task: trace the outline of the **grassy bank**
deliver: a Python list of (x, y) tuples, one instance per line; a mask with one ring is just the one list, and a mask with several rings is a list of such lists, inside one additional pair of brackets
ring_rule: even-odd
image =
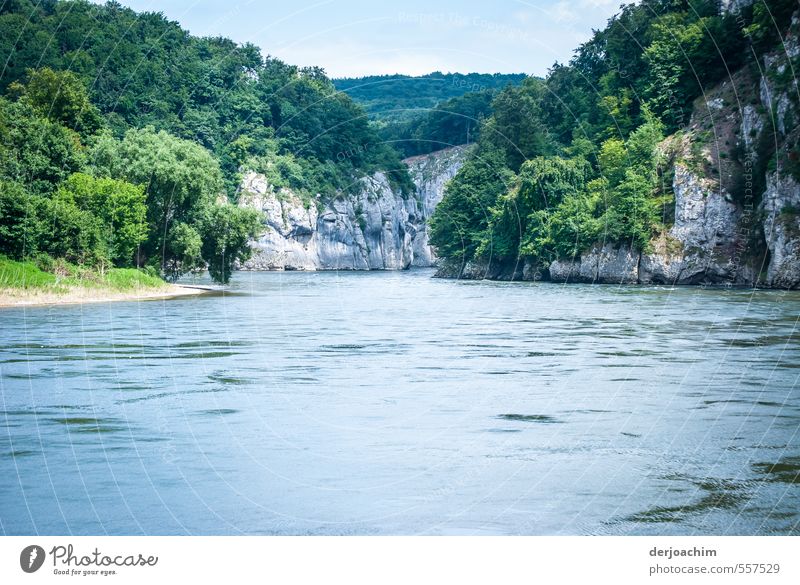
[(48, 262), (47, 271), (32, 261), (19, 262), (0, 256), (0, 306), (8, 306), (94, 302), (110, 300), (130, 300), (148, 298), (157, 298), (197, 293), (202, 291), (169, 284), (160, 278), (145, 273), (140, 270), (127, 268), (113, 268), (102, 271), (58, 261)]

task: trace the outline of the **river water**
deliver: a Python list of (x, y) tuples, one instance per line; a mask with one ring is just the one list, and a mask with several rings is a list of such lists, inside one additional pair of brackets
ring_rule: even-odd
[(167, 300), (0, 310), (0, 533), (16, 534), (800, 534), (800, 296), (796, 293), (721, 289), (471, 282), (432, 279), (428, 269), (401, 273), (237, 273), (231, 291), (218, 295)]

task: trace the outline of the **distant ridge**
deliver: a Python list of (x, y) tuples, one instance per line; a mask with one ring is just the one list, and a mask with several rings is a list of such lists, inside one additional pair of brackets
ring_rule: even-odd
[(403, 121), (417, 116), (446, 100), (469, 93), (500, 90), (508, 85), (519, 85), (526, 76), (522, 73), (516, 74), (448, 73), (434, 72), (423, 76), (411, 76), (398, 74), (334, 79), (333, 83), (337, 90), (344, 92), (366, 109), (372, 118), (389, 122)]

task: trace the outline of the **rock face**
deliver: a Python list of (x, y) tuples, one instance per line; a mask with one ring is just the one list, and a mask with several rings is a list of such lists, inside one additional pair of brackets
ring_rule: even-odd
[(776, 171), (767, 176), (767, 187), (762, 204), (765, 216), (764, 225), (764, 234), (770, 254), (770, 260), (767, 272), (766, 285), (779, 288), (798, 288), (800, 284), (800, 184), (790, 175), (781, 175)]
[(253, 172), (246, 172), (240, 187), (239, 204), (263, 212), (265, 233), (258, 241), (251, 243), (254, 255), (239, 268), (249, 270), (398, 270), (416, 266), (432, 266), (436, 259), (428, 242), (427, 221), (442, 197), (445, 183), (454, 176), (464, 159), (468, 147), (454, 147), (425, 156), (415, 157), (406, 161), (417, 190), (412, 196), (405, 197), (393, 187), (382, 172), (361, 179), (357, 193), (353, 195), (340, 194), (324, 204), (317, 201), (305, 201), (297, 194), (287, 189), (275, 189), (264, 176)]
[(550, 265), (549, 271), (551, 280), (566, 282), (585, 282), (627, 284), (638, 283), (638, 275), (639, 254), (633, 252), (627, 247), (615, 247), (609, 244), (602, 245), (597, 244), (584, 254), (577, 260), (555, 261)]
[(740, 229), (744, 211), (725, 190), (700, 178), (681, 164), (676, 164), (673, 185), (675, 196), (675, 222), (667, 233), (651, 243), (652, 253), (642, 254), (625, 245), (597, 244), (576, 259), (554, 261), (549, 268), (550, 278), (555, 281), (564, 281), (615, 284), (753, 284), (753, 268), (743, 261), (737, 250), (744, 250), (747, 234)]
[(416, 187), (416, 198), (418, 205), (417, 213), (411, 216), (410, 220), (418, 226), (416, 237), (412, 241), (413, 253), (412, 266), (433, 266), (436, 261), (435, 254), (430, 246), (428, 236), (427, 219), (431, 217), (436, 207), (443, 197), (445, 184), (454, 177), (464, 161), (466, 147), (455, 147), (439, 151), (430, 155), (419, 156), (406, 159), (411, 177)]

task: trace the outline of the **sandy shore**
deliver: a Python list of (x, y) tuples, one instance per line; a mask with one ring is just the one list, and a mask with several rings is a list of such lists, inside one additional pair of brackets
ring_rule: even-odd
[(151, 288), (127, 291), (117, 291), (89, 288), (77, 288), (61, 293), (37, 290), (27, 290), (7, 288), (0, 288), (0, 307), (15, 307), (90, 303), (121, 301), (131, 301), (163, 299), (204, 294), (215, 292), (214, 288), (194, 286), (167, 285), (162, 288), (155, 289)]

